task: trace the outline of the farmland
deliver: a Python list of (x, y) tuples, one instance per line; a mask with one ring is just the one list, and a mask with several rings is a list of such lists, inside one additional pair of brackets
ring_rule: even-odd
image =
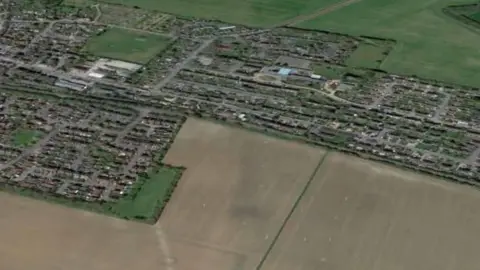
[(99, 35), (92, 38), (85, 46), (84, 50), (92, 55), (131, 62), (142, 64), (147, 62), (166, 47), (170, 41), (169, 38), (157, 35), (147, 34), (126, 30), (116, 28), (112, 28)]
[[(68, 269), (116, 270), (193, 269), (318, 269), (390, 269), (391, 265), (403, 269), (476, 269), (476, 251), (479, 247), (480, 240), (475, 232), (480, 223), (478, 206), (480, 195), (473, 189), (338, 153), (289, 141), (285, 141), (204, 121), (189, 119), (184, 125), (163, 161), (175, 165), (183, 165), (187, 168), (167, 208), (157, 224), (153, 226), (117, 219), (12, 195), (1, 193), (0, 223), (2, 243), (0, 247), (0, 269), (62, 269), (68, 265)], [(169, 171), (158, 171), (162, 175)]]
[(311, 13), (318, 9), (321, 9), (342, 1), (339, 0), (322, 0), (318, 1), (312, 0), (297, 1), (293, 0), (282, 0), (278, 1), (268, 0), (247, 0), (243, 1), (227, 0), (201, 0), (197, 1), (185, 0), (178, 0), (174, 1), (168, 0), (160, 0), (156, 1), (146, 0), (107, 0), (103, 2), (139, 7), (143, 9), (154, 10), (185, 16), (209, 19), (215, 19), (232, 23), (243, 24), (262, 27), (274, 25), (278, 23), (306, 13)]
[(4, 206), (0, 211), (0, 236), (3, 240), (0, 246), (0, 269), (37, 269), (41, 270), (62, 269), (68, 264), (69, 269), (116, 270), (130, 269), (147, 270), (159, 269), (168, 261), (175, 263), (175, 269), (234, 269), (251, 269), (255, 267), (276, 234), (289, 211), (324, 154), (324, 150), (292, 142), (266, 137), (262, 135), (201, 121), (188, 120), (178, 135), (164, 161), (174, 164), (185, 164), (187, 168), (171, 200), (156, 227), (108, 217), (23, 198), (0, 193), (0, 203)]
[[(146, 270), (235, 269), (390, 269), (473, 269), (476, 247), (478, 191), (451, 182), (480, 187), (480, 117), (478, 88), (427, 79), (432, 78), (454, 81), (462, 76), (468, 77), (460, 83), (476, 84), (475, 50), (478, 37), (476, 31), (449, 17), (443, 7), (452, 1), (440, 0), (421, 4), (408, 0), (400, 5), (391, 1), (351, 0), (342, 2), (324, 1), (325, 7), (292, 16), (296, 9), (287, 7), (289, 16), (244, 15), (239, 7), (227, 22), (177, 16), (149, 8), (107, 4), (71, 6), (44, 1), (29, 10), (9, 2), (2, 34), (1, 88), (0, 185), (1, 220), (0, 269), (133, 269)], [(11, 196), (10, 192), (88, 210), (73, 209)], [(270, 29), (227, 24), (242, 19), (242, 24), (262, 24)], [(388, 164), (430, 174), (420, 175), (384, 165)], [(337, 31), (311, 31), (286, 25)], [(353, 156), (385, 162), (379, 165)], [(211, 2), (220, 11), (223, 3)], [(452, 182), (433, 179), (434, 174)], [(122, 219), (152, 223), (135, 224)], [(202, 17), (216, 18), (215, 11)], [(392, 70), (402, 74), (388, 73), (378, 69)], [(246, 128), (277, 137), (267, 137)], [(461, 68), (473, 66), (464, 74)]]
[(265, 270), (280, 269), (357, 269), (361, 270), (376, 269), (477, 269), (476, 251), (480, 238), (474, 232), (480, 224), (480, 211), (477, 206), (480, 199), (480, 194), (475, 190), (389, 167), (337, 153), (329, 153), (328, 158), (323, 163), (309, 188), (262, 267)]
[[(204, 19), (213, 19), (231, 23), (260, 27), (269, 27), (287, 24), (302, 28), (330, 31), (358, 36), (364, 35), (395, 40), (397, 44), (385, 60), (372, 46), (360, 50), (347, 64), (355, 67), (378, 68), (391, 73), (416, 76), (453, 83), (473, 86), (480, 85), (480, 77), (476, 75), (480, 72), (480, 53), (477, 49), (480, 44), (478, 33), (445, 15), (441, 10), (448, 6), (472, 2), (468, 0), (437, 0), (423, 1), (409, 0), (405, 1), (383, 0), (342, 1), (338, 0), (306, 1), (301, 2), (290, 0), (275, 1), (267, 0), (229, 1), (207, 0), (195, 1), (183, 0), (175, 1), (163, 0), (159, 1), (105, 0), (104, 2), (170, 13), (182, 16)], [(85, 0), (75, 0), (75, 4), (82, 4)], [(477, 15), (469, 16), (475, 21)]]
[(469, 17), (477, 22), (479, 22), (480, 24), (480, 12), (476, 12), (476, 13), (471, 14)]
[[(195, 121), (191, 119), (186, 122), (165, 158), (166, 163), (176, 165), (182, 164), (187, 168), (182, 177), (171, 200), (160, 219), (160, 224), (167, 235), (182, 238), (178, 251), (172, 250), (177, 258), (179, 269), (236, 269), (253, 269), (265, 252), (291, 208), (291, 206), (298, 197), (324, 153), (324, 150), (260, 135), (203, 121)], [(192, 259), (187, 253), (193, 254), (199, 260)]]
[[(386, 0), (364, 0), (300, 24), (298, 27), (327, 30), (359, 36), (365, 35), (393, 39), (397, 41), (397, 45), (380, 67), (385, 70), (394, 73), (418, 76), (463, 84), (480, 85), (480, 79), (477, 75), (480, 71), (480, 53), (478, 49), (480, 42), (478, 34), (468, 29), (442, 13), (442, 9), (449, 5), (465, 3), (465, 0), (448, 0), (422, 1), (410, 0), (404, 1)], [(369, 67), (368, 61), (365, 66)]]
[(154, 232), (154, 228), (145, 224), (133, 222), (66, 208), (61, 206), (23, 197), (0, 193), (0, 202), (3, 206), (0, 212), (0, 221), (2, 244), (0, 244), (0, 268), (13, 270), (30, 269), (46, 270), (63, 269), (79, 270), (84, 269), (100, 270), (127, 269), (149, 270), (156, 269), (161, 262), (159, 255), (158, 242)]

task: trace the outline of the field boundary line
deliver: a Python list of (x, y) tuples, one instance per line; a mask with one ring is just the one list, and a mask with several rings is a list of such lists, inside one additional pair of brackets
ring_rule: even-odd
[(164, 262), (164, 267), (165, 265), (166, 270), (175, 270), (174, 264), (175, 262), (174, 256), (173, 258), (168, 241), (164, 232), (163, 229), (159, 223), (155, 229), (155, 233), (157, 237), (160, 252), (162, 253)]
[(273, 28), (285, 26), (293, 26), (298, 24), (315, 18), (338, 10), (342, 8), (358, 2), (362, 0), (345, 0), (347, 1), (342, 1), (338, 3), (319, 9), (312, 13), (300, 15), (283, 22), (274, 25)]
[(403, 49), (404, 43), (405, 42), (399, 42), (397, 41), (395, 45), (393, 47), (391, 51), (386, 56), (378, 66), (379, 69), (384, 69), (385, 71), (384, 67), (388, 61), (391, 57), (391, 55), (395, 53), (398, 49), (399, 50)]
[(264, 255), (262, 257), (259, 263), (255, 269), (257, 270), (261, 270), (265, 262), (283, 231), (287, 224), (290, 219), (300, 203), (310, 186), (318, 172), (321, 167), (326, 159), (330, 151), (328, 149), (318, 163), (301, 192), (295, 201), (291, 209), (285, 218), (275, 236), (272, 240)]
[(217, 245), (206, 243), (202, 243), (204, 242), (189, 239), (182, 237), (178, 237), (172, 236), (169, 238), (173, 241), (179, 242), (191, 245), (202, 248), (205, 248), (216, 251), (230, 254), (242, 256), (249, 255), (256, 255), (256, 253), (252, 252), (243, 252), (243, 251), (226, 248)]

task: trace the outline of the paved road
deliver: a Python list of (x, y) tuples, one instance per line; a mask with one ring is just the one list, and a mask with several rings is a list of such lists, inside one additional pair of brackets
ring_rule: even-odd
[(467, 159), (466, 163), (468, 164), (473, 165), (477, 164), (477, 160), (479, 160), (480, 158), (480, 147), (478, 147), (475, 151), (471, 153), (471, 154)]
[(115, 139), (115, 143), (118, 144), (120, 143), (123, 138), (127, 135), (130, 130), (140, 123), (144, 117), (148, 115), (149, 111), (149, 109), (143, 108), (142, 110), (141, 108), (140, 114), (123, 129), (121, 130), (123, 131), (119, 132), (117, 138)]
[(33, 46), (39, 42), (44, 36), (46, 36), (56, 22), (52, 21), (47, 25), (49, 26), (46, 27), (39, 33), (34, 37), (28, 45), (23, 51), (26, 54), (31, 50)]
[(394, 83), (390, 83), (391, 84), (384, 85), (386, 86), (385, 88), (379, 96), (375, 99), (373, 103), (367, 106), (368, 109), (372, 109), (378, 107), (383, 101), (386, 96), (390, 96), (394, 91), (393, 92)]
[(447, 112), (447, 107), (450, 100), (451, 99), (451, 95), (450, 94), (446, 94), (446, 96), (444, 100), (443, 100), (441, 105), (439, 106), (435, 112), (433, 119), (435, 121), (441, 121), (441, 117)]
[(213, 42), (213, 38), (203, 42), (203, 44), (191, 53), (190, 54), (185, 60), (180, 63), (178, 63), (166, 77), (159, 83), (153, 87), (153, 91), (157, 92), (172, 80), (190, 61), (197, 57), (197, 55), (207, 47)]

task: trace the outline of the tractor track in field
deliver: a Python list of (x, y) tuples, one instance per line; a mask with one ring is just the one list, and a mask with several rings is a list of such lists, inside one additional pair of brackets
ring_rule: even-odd
[(274, 26), (273, 28), (285, 26), (293, 26), (303, 22), (306, 21), (313, 19), (317, 17), (322, 16), (342, 8), (361, 1), (362, 0), (346, 0), (326, 7), (324, 8), (319, 9), (312, 13), (306, 14), (301, 15), (280, 23)]

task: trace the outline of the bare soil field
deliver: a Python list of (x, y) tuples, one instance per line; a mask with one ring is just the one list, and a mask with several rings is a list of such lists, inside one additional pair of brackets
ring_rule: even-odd
[(371, 162), (337, 153), (329, 153), (310, 186), (289, 220), (274, 247), (263, 265), (262, 270), (311, 270), (315, 269), (334, 270), (354, 269), (359, 270), (398, 270), (403, 269), (442, 270), (471, 270), (478, 269), (479, 262), (480, 238), (478, 231), (480, 227), (480, 194), (478, 190)]
[(30, 269), (45, 270), (117, 270), (124, 269), (147, 270), (160, 269), (163, 264), (159, 243), (155, 233), (155, 228), (147, 225), (128, 221), (68, 208), (62, 206), (0, 192), (0, 269), (11, 270), (26, 270)]
[(0, 269), (17, 270), (33, 269), (42, 270), (161, 270), (254, 269), (270, 245), (325, 152), (321, 149), (198, 120), (187, 120), (165, 159), (167, 163), (188, 167), (158, 224), (153, 226), (117, 219), (0, 192)]
[(187, 168), (178, 186), (158, 223), (153, 226), (112, 218), (0, 192), (0, 269), (75, 270), (251, 270), (261, 266), (260, 270), (398, 270), (402, 269), (443, 270), (478, 270), (478, 251), (480, 247), (480, 235), (476, 232), (480, 226), (480, 191), (338, 153), (329, 152), (327, 157), (324, 150), (293, 142), (281, 140), (200, 120), (188, 119), (165, 158), (166, 163), (183, 166)]
[(162, 227), (168, 242), (178, 246), (170, 247), (168, 251), (177, 263), (172, 265), (173, 269), (183, 270), (198, 269), (254, 269), (265, 253), (324, 154), (324, 150), (297, 143), (277, 139), (239, 129), (224, 126), (204, 121), (190, 119), (184, 125), (165, 159), (165, 163), (184, 166), (187, 168), (163, 214), (158, 225)]

